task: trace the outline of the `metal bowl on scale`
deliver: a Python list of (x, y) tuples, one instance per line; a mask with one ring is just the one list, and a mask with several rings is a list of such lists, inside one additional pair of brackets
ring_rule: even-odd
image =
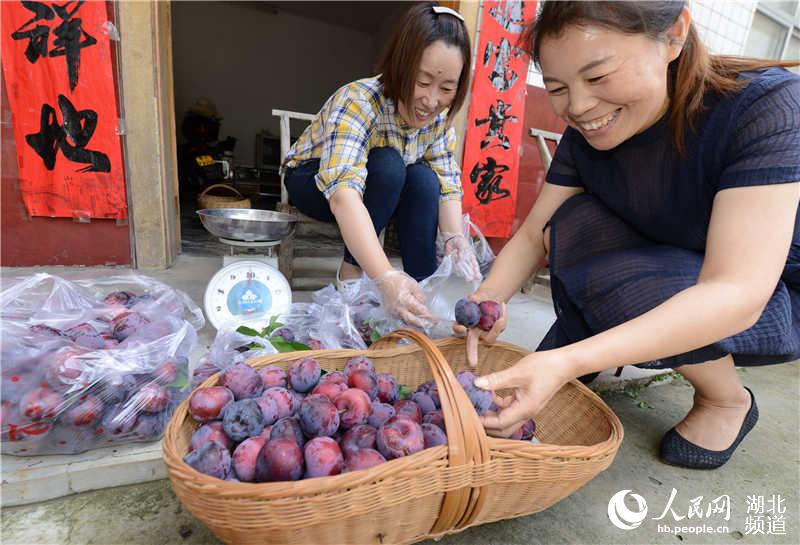
[(211, 208), (196, 211), (204, 227), (212, 234), (221, 238), (251, 242), (262, 241), (278, 241), (290, 235), (293, 231), (298, 220), (296, 215), (273, 211), (255, 209)]

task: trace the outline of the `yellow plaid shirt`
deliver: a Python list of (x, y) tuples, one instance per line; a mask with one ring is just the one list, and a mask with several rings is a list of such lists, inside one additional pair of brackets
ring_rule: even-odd
[(447, 124), (447, 110), (441, 112), (431, 124), (419, 129), (411, 129), (402, 119), (391, 100), (383, 96), (383, 85), (376, 77), (353, 81), (342, 87), (328, 99), (310, 124), (291, 148), (282, 165), (281, 173), (308, 160), (320, 159), (320, 168), (315, 180), (318, 187), (328, 200), (339, 187), (351, 187), (363, 195), (367, 173), (366, 165), (369, 152), (372, 148), (389, 147), (398, 150), (407, 165), (422, 161), (428, 164), (437, 175), (440, 183), (440, 200), (461, 199), (462, 193), (459, 168), (454, 158), (455, 130)]

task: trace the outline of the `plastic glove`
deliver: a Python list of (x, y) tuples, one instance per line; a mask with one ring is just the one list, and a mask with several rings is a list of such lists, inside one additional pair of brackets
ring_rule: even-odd
[(461, 277), (468, 281), (478, 281), (482, 278), (480, 269), (472, 245), (463, 234), (455, 233), (443, 233), (441, 235), (445, 241), (444, 246), (444, 255), (451, 256), (455, 270)]
[(384, 273), (374, 280), (382, 295), (385, 308), (387, 313), (402, 320), (407, 323), (422, 328), (428, 326), (436, 321), (431, 315), (425, 304), (425, 297), (417, 282), (403, 271), (393, 269)]

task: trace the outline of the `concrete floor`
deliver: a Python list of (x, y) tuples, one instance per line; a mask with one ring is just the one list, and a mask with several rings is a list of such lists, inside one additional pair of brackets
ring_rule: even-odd
[[(681, 379), (655, 381), (647, 388), (641, 382), (600, 386), (601, 395), (625, 426), (625, 439), (612, 466), (571, 496), (539, 514), (472, 528), (439, 541), (444, 544), (680, 544), (800, 544), (800, 361), (789, 364), (740, 370), (743, 382), (755, 392), (761, 414), (759, 423), (726, 466), (711, 472), (683, 470), (659, 462), (656, 449), (661, 435), (682, 417), (691, 405), (692, 388)], [(166, 479), (147, 483), (97, 490), (24, 506), (1, 509), (3, 544), (212, 544), (220, 543), (202, 524), (182, 509)], [(509, 306), (512, 322), (503, 339), (533, 349), (553, 317), (545, 297), (518, 295)], [(206, 283), (220, 265), (219, 260), (182, 255), (174, 268), (149, 274), (184, 290), (197, 302), (201, 302)], [(639, 528), (627, 531), (613, 527), (607, 514), (609, 499), (620, 490), (631, 490), (648, 501), (648, 515)], [(783, 499), (781, 515), (755, 511), (748, 514), (749, 498), (763, 498), (765, 509), (776, 495)], [(711, 501), (726, 494), (730, 499), (730, 517), (704, 513)], [(41, 270), (64, 276), (97, 273), (91, 269), (49, 267)], [(704, 518), (685, 518), (693, 501), (703, 509)], [(695, 533), (699, 526), (727, 527), (718, 534)], [(2, 275), (29, 274), (33, 269), (2, 269)], [(208, 325), (201, 333), (201, 343), (209, 343), (214, 334)], [(658, 525), (684, 526), (677, 534), (662, 532)], [(659, 521), (674, 488), (676, 492), (671, 511)]]

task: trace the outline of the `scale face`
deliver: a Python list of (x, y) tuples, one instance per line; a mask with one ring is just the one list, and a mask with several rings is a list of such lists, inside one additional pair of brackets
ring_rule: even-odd
[(263, 262), (251, 260), (239, 260), (225, 266), (214, 275), (207, 286), (204, 298), (204, 307), (210, 322), (217, 329), (224, 327), (234, 328), (243, 325), (259, 330), (268, 325), (271, 316), (281, 314), (288, 310), (291, 304), (291, 289), (285, 277), (275, 268)]

